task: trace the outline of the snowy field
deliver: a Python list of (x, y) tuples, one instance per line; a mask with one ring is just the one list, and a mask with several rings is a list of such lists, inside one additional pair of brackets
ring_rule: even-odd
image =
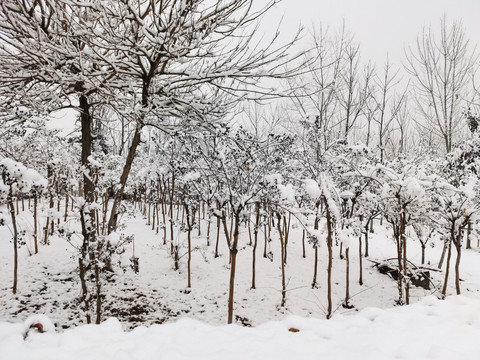
[[(84, 316), (77, 301), (80, 291), (73, 246), (64, 239), (52, 237), (49, 245), (41, 245), (38, 255), (28, 255), (32, 247), (30, 238), (20, 250), (18, 294), (11, 293), (12, 269), (12, 245), (7, 241), (1, 242), (0, 267), (1, 290), (0, 307), (0, 359), (27, 359), (35, 355), (35, 359), (206, 359), (227, 358), (256, 359), (326, 358), (404, 359), (479, 359), (480, 351), (474, 344), (480, 330), (480, 280), (477, 248), (462, 251), (461, 286), (464, 295), (448, 297), (446, 301), (437, 300), (444, 273), (435, 270), (441, 253), (441, 243), (437, 241), (427, 248), (426, 259), (431, 272), (431, 289), (411, 287), (411, 306), (394, 307), (397, 296), (396, 282), (387, 275), (379, 273), (374, 264), (395, 255), (395, 246), (388, 229), (375, 223), (375, 234), (370, 234), (369, 257), (363, 259), (363, 286), (359, 285), (358, 243), (353, 240), (350, 258), (350, 291), (352, 308), (344, 308), (342, 304), (345, 294), (345, 260), (340, 259), (338, 246), (334, 247), (333, 297), (334, 307), (333, 320), (324, 320), (326, 312), (326, 270), (327, 252), (324, 246), (319, 251), (318, 287), (312, 289), (313, 263), (313, 249), (307, 243), (306, 258), (302, 258), (302, 231), (294, 225), (288, 246), (286, 306), (281, 307), (281, 279), (278, 235), (272, 229), (272, 241), (267, 244), (267, 251), (273, 254), (272, 260), (263, 257), (264, 238), (261, 232), (257, 252), (256, 289), (251, 289), (251, 267), (252, 251), (247, 228), (242, 226), (235, 292), (234, 326), (226, 326), (229, 267), (227, 247), (222, 232), (220, 236), (219, 258), (214, 257), (216, 226), (211, 226), (210, 247), (206, 245), (206, 220), (202, 221), (200, 237), (195, 228), (194, 249), (192, 259), (192, 287), (187, 289), (186, 256), (181, 257), (179, 271), (174, 270), (168, 243), (164, 246), (162, 236), (148, 226), (144, 217), (139, 215), (128, 220), (125, 235), (135, 234), (135, 250), (132, 245), (122, 257), (126, 265), (134, 250), (139, 259), (139, 274), (128, 268), (113, 275), (104, 287), (104, 325), (84, 325)], [(23, 322), (32, 314), (45, 314), (54, 322), (57, 334), (31, 334), (23, 342)], [(409, 260), (420, 265), (420, 244), (412, 238), (409, 244)], [(175, 240), (185, 252), (185, 233), (177, 233)], [(29, 211), (20, 214), (20, 223), (28, 223)], [(1, 227), (2, 238), (9, 239), (8, 227)], [(447, 294), (454, 295), (453, 272)]]

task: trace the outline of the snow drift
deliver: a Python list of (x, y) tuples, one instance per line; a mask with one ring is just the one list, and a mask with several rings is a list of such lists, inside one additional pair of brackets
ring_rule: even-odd
[(124, 332), (118, 320), (111, 318), (100, 325), (86, 325), (60, 332), (32, 333), (24, 342), (22, 334), (25, 328), (23, 324), (0, 323), (0, 359), (11, 360), (35, 359), (40, 360), (85, 360), (109, 359), (124, 360), (180, 359), (319, 359), (480, 359), (480, 349), (476, 342), (480, 335), (480, 300), (458, 296), (447, 298), (444, 302), (430, 295), (414, 305), (383, 310), (376, 308), (367, 308), (352, 316), (335, 316), (331, 321), (296, 317), (290, 317), (280, 322), (269, 322), (254, 328), (246, 328), (235, 325), (223, 326), (212, 326), (198, 321), (184, 318), (174, 323), (137, 328), (130, 332)]

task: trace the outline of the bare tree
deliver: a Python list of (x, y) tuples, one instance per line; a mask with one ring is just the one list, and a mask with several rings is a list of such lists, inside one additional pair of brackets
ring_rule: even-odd
[(435, 136), (443, 142), (445, 151), (450, 153), (454, 140), (464, 134), (462, 126), (462, 114), (465, 99), (469, 90), (469, 84), (477, 57), (476, 53), (469, 48), (470, 44), (465, 34), (463, 26), (460, 22), (447, 23), (445, 15), (441, 20), (439, 37), (429, 28), (424, 28), (417, 39), (416, 46), (410, 49), (407, 55), (405, 67), (412, 77), (419, 111), (425, 121), (422, 126), (433, 132)]
[(392, 126), (400, 110), (406, 99), (406, 89), (401, 93), (395, 93), (395, 88), (400, 82), (399, 75), (399, 70), (394, 70), (388, 58), (383, 69), (383, 73), (374, 75), (374, 89), (369, 93), (373, 98), (373, 108), (369, 111), (373, 111), (373, 118), (378, 127), (378, 139), (377, 146), (380, 152), (380, 159), (383, 164), (384, 163), (386, 147), (392, 130)]
[(343, 133), (340, 129), (339, 136), (347, 140), (351, 132), (359, 119), (363, 114), (363, 109), (367, 100), (373, 73), (368, 65), (362, 74), (360, 58), (360, 46), (350, 40), (346, 46), (343, 56), (342, 67), (340, 79), (340, 83), (337, 89), (337, 95), (341, 109), (340, 113), (339, 125), (343, 127)]
[[(316, 148), (318, 155), (322, 153), (334, 138), (335, 119), (340, 107), (337, 94), (337, 89), (340, 82), (340, 74), (342, 67), (342, 58), (345, 48), (350, 41), (345, 32), (345, 28), (342, 26), (341, 32), (331, 35), (328, 29), (322, 28), (313, 33), (313, 53), (315, 61), (310, 63), (308, 72), (304, 75), (289, 81), (290, 86), (296, 89), (292, 98), (295, 112), (299, 115), (301, 119), (306, 119), (316, 124), (315, 128), (318, 133)], [(298, 83), (304, 85), (300, 87)]]
[(398, 110), (394, 116), (396, 124), (395, 125), (395, 129), (398, 133), (397, 138), (398, 146), (395, 152), (397, 155), (402, 154), (408, 151), (410, 143), (409, 138), (411, 135), (411, 114), (409, 108), (409, 104), (408, 97), (404, 96), (402, 101), (399, 105)]

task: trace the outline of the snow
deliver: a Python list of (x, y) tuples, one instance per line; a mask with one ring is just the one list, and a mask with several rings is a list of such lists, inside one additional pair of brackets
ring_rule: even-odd
[(340, 197), (343, 199), (350, 199), (354, 197), (356, 195), (351, 191), (346, 190), (344, 191), (340, 194)]
[(25, 339), (31, 333), (32, 329), (31, 328), (36, 325), (41, 325), (41, 332), (46, 333), (51, 333), (55, 332), (55, 326), (52, 322), (46, 315), (42, 314), (35, 314), (37, 315), (32, 315), (27, 318), (24, 322), (23, 326), (23, 330), (22, 332)]
[(277, 187), (280, 192), (281, 196), (281, 199), (286, 201), (286, 202), (290, 204), (294, 204), (295, 202), (295, 190), (292, 184), (283, 185), (278, 183)]
[(313, 199), (318, 199), (321, 195), (321, 191), (316, 181), (312, 179), (305, 179), (304, 182), (304, 189), (307, 194)]
[[(28, 193), (33, 186), (40, 188), (45, 188), (48, 184), (47, 180), (42, 177), (38, 172), (32, 169), (27, 168), (21, 163), (11, 159), (7, 158), (0, 159), (0, 169), (4, 169), (3, 170), (7, 178), (7, 182), (13, 184), (13, 192), (20, 191), (24, 193)], [(7, 192), (8, 187), (2, 186), (0, 189), (1, 192)]]
[(444, 302), (430, 295), (414, 305), (383, 310), (376, 308), (366, 308), (354, 316), (335, 316), (330, 320), (310, 319), (292, 316), (278, 322), (268, 322), (254, 328), (247, 328), (236, 325), (212, 326), (200, 321), (186, 318), (168, 324), (137, 328), (130, 332), (125, 332), (117, 319), (111, 318), (100, 325), (85, 325), (59, 333), (32, 333), (24, 342), (20, 323), (0, 323), (0, 359), (72, 360), (97, 359), (135, 360), (164, 359), (274, 359), (373, 359), (465, 359), (480, 359), (480, 348), (474, 345), (480, 336), (480, 300), (458, 296), (447, 298)]
[(338, 236), (340, 241), (346, 249), (350, 247), (350, 236), (351, 232), (350, 229), (344, 229), (342, 230), (338, 230)]
[(183, 180), (185, 183), (190, 182), (197, 181), (201, 176), (202, 175), (198, 172), (190, 172), (186, 174), (185, 174), (183, 178)]

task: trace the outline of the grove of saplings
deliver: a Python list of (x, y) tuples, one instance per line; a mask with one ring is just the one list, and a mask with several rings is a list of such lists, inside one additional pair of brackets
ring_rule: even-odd
[[(478, 117), (455, 102), (456, 125), (437, 129), (427, 118), (424, 124), (434, 136), (445, 140), (446, 156), (434, 141), (419, 141), (409, 148), (401, 117), (408, 105), (406, 90), (392, 96), (397, 74), (388, 63), (380, 76), (368, 66), (365, 72), (359, 70), (358, 47), (343, 33), (337, 43), (323, 34), (316, 36), (314, 49), (292, 56), (294, 41), (286, 45), (257, 45), (251, 24), (260, 21), (277, 0), (255, 10), (251, 1), (149, 0), (79, 2), (71, 0), (3, 1), (0, 6), (2, 127), (0, 158), (0, 225), (11, 228), (13, 251), (12, 292), (18, 292), (19, 247), (27, 247), (31, 257), (48, 249), (52, 235), (71, 243), (77, 253), (72, 262), (76, 275), (72, 280), (79, 289), (78, 303), (88, 323), (104, 320), (106, 282), (121, 281), (124, 271), (140, 272), (142, 258), (131, 256), (129, 270), (121, 266), (119, 260), (138, 238), (123, 235), (127, 218), (142, 216), (171, 255), (172, 271), (186, 268), (185, 287), (192, 288), (192, 253), (202, 238), (218, 258), (220, 241), (228, 244), (228, 302), (225, 321), (234, 322), (236, 264), (244, 246), (252, 252), (251, 289), (256, 289), (256, 261), (279, 261), (281, 284), (278, 305), (284, 307), (288, 299), (288, 258), (292, 229), (300, 229), (303, 258), (311, 263), (311, 285), (314, 290), (323, 282), (327, 288), (326, 318), (330, 318), (339, 304), (332, 299), (332, 286), (346, 288), (342, 307), (351, 308), (350, 282), (363, 283), (364, 258), (370, 257), (369, 233), (387, 229), (396, 246), (396, 257), (388, 262), (390, 276), (383, 281), (396, 281), (397, 305), (409, 304), (411, 290), (417, 278), (426, 274), (425, 253), (433, 238), (443, 242), (443, 252), (437, 268), (444, 272), (444, 279), (436, 294), (445, 298), (452, 273), (457, 295), (462, 292), (460, 281), (462, 247), (479, 246), (474, 240), (480, 205), (480, 139), (477, 131)], [(286, 107), (297, 109), (288, 113), (289, 131), (278, 122), (263, 124), (251, 110), (236, 118), (239, 103), (248, 99), (263, 100), (279, 96)], [(50, 114), (65, 108), (76, 108), (80, 129), (65, 137), (47, 127)], [(400, 149), (388, 150), (393, 120), (401, 129)], [(422, 258), (416, 265), (406, 255), (408, 246), (421, 246)], [(269, 91), (264, 83), (280, 78), (288, 90)], [(349, 275), (351, 257), (358, 257), (358, 277)], [(332, 272), (345, 273), (345, 284), (332, 283)], [(19, 214), (31, 216), (33, 227), (18, 219)], [(339, 269), (332, 266), (336, 255), (346, 264)], [(278, 242), (279, 253), (273, 254), (269, 242)], [(464, 134), (470, 125), (471, 135), (455, 138), (456, 130)], [(320, 257), (319, 246), (326, 246), (327, 258)], [(326, 278), (320, 277), (320, 269), (327, 268)], [(368, 124), (368, 132), (361, 129), (360, 123)], [(333, 47), (329, 54), (322, 43)]]
[[(420, 246), (407, 237), (407, 229), (412, 227), (422, 250), (422, 266), (429, 239), (439, 237), (445, 245), (439, 266), (445, 273), (445, 280), (438, 294), (446, 296), (453, 246), (456, 256), (454, 267), (456, 293), (460, 293), (460, 263), (463, 240), (470, 249), (479, 206), (478, 156), (480, 141), (476, 136), (442, 158), (423, 156), (393, 159), (383, 163), (365, 146), (351, 146), (342, 141), (334, 141), (321, 154), (317, 153), (313, 138), (269, 134), (261, 140), (242, 127), (235, 130), (218, 124), (216, 131), (180, 131), (173, 135), (163, 135), (155, 131), (141, 144), (122, 203), (120, 218), (127, 212), (141, 213), (171, 254), (173, 270), (186, 265), (186, 287), (196, 286), (191, 282), (192, 233), (202, 236), (218, 255), (218, 241), (227, 241), (230, 254), (230, 280), (228, 310), (228, 321), (232, 323), (235, 282), (235, 268), (239, 246), (240, 227), (248, 228), (248, 244), (253, 252), (251, 288), (255, 289), (255, 253), (263, 261), (274, 255), (281, 258), (282, 291), (278, 301), (282, 307), (287, 297), (286, 270), (289, 238), (291, 227), (299, 226), (303, 229), (302, 251), (314, 251), (311, 275), (313, 288), (326, 279), (318, 279), (318, 269), (327, 267), (328, 302), (327, 317), (332, 311), (330, 272), (346, 270), (331, 268), (335, 249), (343, 257), (347, 271), (343, 306), (349, 307), (349, 281), (363, 281), (360, 268), (360, 278), (349, 280), (348, 269), (350, 256), (368, 256), (368, 239), (372, 221), (382, 219), (398, 249), (395, 269), (398, 286), (398, 304), (408, 304), (412, 277), (418, 276), (406, 256), (406, 246)], [(2, 174), (2, 224), (12, 228), (14, 252), (13, 292), (17, 291), (18, 248), (33, 240), (32, 256), (41, 251), (48, 251), (49, 239), (52, 233), (68, 241), (89, 231), (92, 240), (78, 248), (78, 285), (82, 290), (81, 302), (88, 322), (102, 320), (102, 284), (113, 271), (121, 274), (122, 269), (116, 267), (116, 257), (124, 252), (132, 237), (123, 237), (121, 228), (108, 233), (108, 219), (112, 195), (121, 169), (119, 157), (110, 151), (108, 141), (101, 137), (94, 139), (94, 151), (90, 160), (96, 200), (86, 204), (82, 192), (82, 169), (75, 155), (79, 145), (37, 129), (34, 136), (52, 146), (42, 154), (26, 133), (11, 135), (9, 140), (15, 150), (23, 149), (24, 161), (37, 169), (30, 168), (7, 157), (0, 162)], [(35, 227), (27, 230), (17, 223), (16, 216), (20, 211), (30, 211)], [(271, 254), (266, 245), (271, 241), (280, 241), (281, 254)], [(328, 259), (318, 258), (317, 251), (322, 242), (328, 249)], [(314, 133), (314, 123), (303, 122), (308, 132)], [(186, 233), (186, 243), (178, 241), (177, 232)], [(132, 269), (138, 271), (138, 258), (132, 258)], [(184, 252), (187, 259), (179, 259)]]

